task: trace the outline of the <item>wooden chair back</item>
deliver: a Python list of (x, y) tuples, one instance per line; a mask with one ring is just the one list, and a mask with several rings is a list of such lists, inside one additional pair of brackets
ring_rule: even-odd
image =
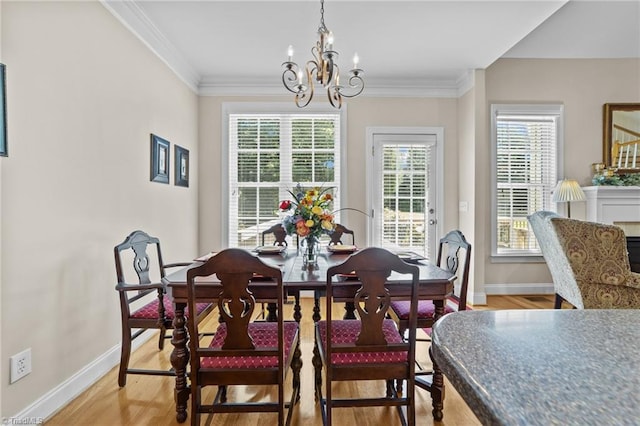
[(458, 230), (452, 230), (440, 239), (438, 253), (436, 263), (438, 266), (455, 274), (458, 278), (454, 287), (454, 294), (450, 297), (458, 303), (458, 310), (466, 310), (467, 304), (467, 297), (471, 258), (471, 245), (466, 239), (462, 232)]
[(351, 235), (351, 244), (355, 246), (355, 239), (354, 232), (341, 224), (336, 224), (333, 232), (330, 236), (330, 240), (329, 245), (344, 244), (342, 239), (345, 234)]
[[(329, 268), (327, 274), (326, 321), (320, 321), (316, 326), (316, 341), (321, 341), (322, 332), (317, 331), (326, 325), (326, 341), (321, 345), (326, 371), (326, 416), (330, 419), (332, 406), (367, 406), (386, 405), (407, 406), (409, 423), (413, 424), (415, 412), (414, 387), (416, 314), (419, 277), (419, 267), (404, 262), (396, 255), (383, 248), (370, 247), (356, 252), (341, 264)], [(380, 398), (365, 398), (358, 400), (332, 400), (331, 382), (342, 380), (387, 380), (387, 396)], [(361, 285), (352, 299), (359, 319), (355, 320), (333, 320), (332, 308), (334, 298), (343, 301), (348, 294), (353, 295), (353, 287), (347, 284), (338, 276), (355, 272)], [(393, 298), (410, 299), (411, 305), (409, 340), (404, 341), (391, 321), (386, 318), (390, 303)], [(396, 353), (399, 358), (389, 355), (396, 360), (382, 364), (377, 361), (349, 363), (333, 362), (334, 356), (364, 357), (373, 354)], [(333, 343), (334, 327), (342, 326), (346, 323), (354, 324), (360, 327), (357, 337), (353, 342)], [(407, 381), (407, 391), (404, 397), (396, 395), (392, 384), (394, 380)], [(388, 281), (391, 274), (405, 277), (400, 281)], [(316, 370), (317, 391), (320, 395), (319, 374)], [(390, 402), (390, 397), (394, 397), (394, 402)]]
[[(166, 286), (162, 281), (168, 268), (185, 266), (191, 263), (178, 263), (164, 264), (159, 239), (151, 236), (140, 230), (136, 230), (128, 235), (123, 242), (114, 247), (114, 253), (117, 283), (116, 288), (119, 294), (122, 332), (121, 357), (118, 380), (119, 386), (126, 386), (126, 374), (167, 375), (174, 375), (172, 371), (164, 370), (140, 369), (129, 368), (129, 363), (132, 341), (148, 329), (160, 329), (158, 347), (161, 351), (164, 347), (164, 340), (168, 338), (166, 330), (173, 328), (174, 309), (166, 295)], [(200, 322), (212, 309), (211, 305), (199, 304), (195, 318)], [(134, 302), (141, 307), (132, 312), (132, 307)], [(126, 267), (126, 261), (131, 261), (131, 268)]]
[[(285, 372), (295, 358), (297, 371), (294, 371), (294, 388), (291, 406), (297, 401), (299, 388), (300, 351), (298, 345), (298, 325), (294, 321), (283, 321), (284, 294), (281, 271), (277, 268), (269, 266), (244, 249), (230, 248), (217, 253), (201, 265), (190, 268), (187, 273), (188, 308), (194, 308), (197, 300), (197, 278), (216, 275), (220, 282), (220, 292), (212, 302), (217, 304), (221, 322), (211, 342), (204, 339), (189, 339), (192, 416), (193, 424), (199, 424), (200, 413), (268, 411), (278, 413), (280, 425), (284, 420), (284, 386)], [(226, 386), (235, 384), (254, 385), (278, 385), (278, 402), (250, 402), (226, 403)], [(251, 322), (257, 300), (249, 288), (252, 278), (260, 276), (260, 294), (274, 300), (279, 313), (276, 322)], [(202, 388), (209, 385), (219, 385), (218, 394), (212, 404), (205, 404), (201, 397)], [(202, 334), (195, 321), (189, 316), (187, 323), (190, 337)]]
[(286, 241), (287, 234), (284, 228), (281, 223), (276, 223), (266, 230), (262, 232), (262, 246), (266, 246), (266, 239), (273, 239), (273, 245), (282, 246), (288, 246), (287, 239)]
[[(445, 313), (467, 309), (467, 297), (471, 257), (471, 245), (459, 230), (453, 230), (440, 239), (436, 261), (436, 265), (456, 275), (457, 279), (454, 284), (454, 292), (449, 298), (456, 303), (445, 303)], [(419, 300), (418, 304), (417, 327), (427, 329), (433, 327), (435, 312), (435, 306), (432, 300)], [(400, 332), (404, 335), (409, 326), (408, 301), (397, 300), (392, 303), (390, 315), (398, 325)], [(429, 340), (420, 337), (420, 341)]]

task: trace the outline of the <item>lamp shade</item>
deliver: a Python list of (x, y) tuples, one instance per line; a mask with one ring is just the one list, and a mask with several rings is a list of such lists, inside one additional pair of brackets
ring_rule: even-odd
[(584, 201), (586, 197), (582, 189), (576, 180), (570, 179), (565, 179), (560, 181), (559, 181), (553, 193), (552, 197), (552, 201), (557, 202)]

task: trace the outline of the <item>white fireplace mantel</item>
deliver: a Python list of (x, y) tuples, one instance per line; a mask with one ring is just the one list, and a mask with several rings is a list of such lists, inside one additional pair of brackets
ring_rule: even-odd
[(625, 228), (624, 224), (638, 224), (640, 227), (640, 187), (634, 186), (591, 186), (582, 188), (586, 197), (586, 220), (596, 222), (621, 225)]

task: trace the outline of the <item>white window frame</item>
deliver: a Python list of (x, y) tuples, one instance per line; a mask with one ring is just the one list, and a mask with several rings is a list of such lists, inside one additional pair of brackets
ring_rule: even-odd
[[(222, 104), (221, 115), (222, 166), (221, 171), (222, 203), (227, 208), (221, 208), (221, 229), (229, 230), (229, 218), (230, 195), (227, 190), (229, 186), (229, 164), (228, 160), (230, 149), (229, 119), (231, 114), (299, 114), (303, 115), (324, 114), (340, 114), (340, 142), (341, 172), (339, 176), (338, 198), (341, 206), (347, 198), (347, 181), (345, 169), (346, 158), (345, 154), (347, 141), (346, 130), (347, 109), (344, 105), (338, 112), (328, 104), (322, 104), (310, 105), (303, 109), (297, 108), (294, 103), (276, 102), (261, 102), (257, 103), (249, 102), (226, 102)], [(229, 247), (229, 232), (222, 232), (222, 247)]]
[(556, 176), (552, 179), (545, 195), (547, 210), (556, 210), (556, 205), (551, 200), (551, 194), (557, 181), (563, 174), (564, 119), (564, 106), (560, 104), (491, 104), (491, 148), (492, 152), (491, 163), (491, 189), (491, 255), (493, 261), (520, 262), (539, 261), (542, 253), (538, 250), (514, 250), (510, 253), (498, 253), (498, 234), (497, 177), (497, 117), (502, 114), (515, 115), (554, 115), (557, 119), (555, 161), (556, 165), (555, 170)]

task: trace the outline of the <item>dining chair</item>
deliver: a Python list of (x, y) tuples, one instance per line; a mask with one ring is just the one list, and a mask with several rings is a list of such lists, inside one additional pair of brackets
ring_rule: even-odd
[[(471, 258), (471, 245), (466, 239), (462, 232), (458, 230), (453, 230), (440, 239), (437, 255), (436, 265), (456, 275), (460, 278), (454, 285), (454, 292), (445, 303), (445, 314), (467, 309), (467, 297)], [(410, 304), (408, 300), (395, 300), (391, 302), (390, 316), (397, 322), (400, 331), (403, 336), (409, 325), (409, 310)], [(431, 328), (434, 322), (435, 306), (432, 300), (419, 300), (417, 312), (417, 328)]]
[[(467, 296), (471, 257), (471, 245), (466, 239), (462, 232), (458, 230), (453, 230), (440, 239), (436, 263), (440, 267), (456, 275), (461, 278), (454, 283), (454, 293), (445, 301), (444, 314), (459, 311), (467, 310)], [(409, 316), (410, 303), (406, 300), (395, 300), (391, 302), (390, 316), (396, 322), (402, 336), (405, 336), (407, 330), (410, 325)], [(417, 307), (417, 328), (429, 329), (434, 325), (435, 311), (435, 303), (431, 300), (419, 300)], [(434, 386), (432, 369), (420, 367), (415, 370), (415, 386), (433, 394), (440, 391), (440, 385)], [(417, 341), (430, 341), (430, 337), (425, 338), (416, 338)], [(435, 399), (441, 399), (437, 395)]]
[(345, 244), (342, 241), (342, 237), (346, 234), (351, 235), (351, 244), (355, 246), (355, 239), (354, 232), (341, 224), (335, 224), (335, 227), (333, 231), (330, 235), (330, 240), (328, 244), (329, 245)]
[(286, 231), (281, 223), (277, 223), (262, 232), (261, 237), (262, 246), (266, 246), (266, 240), (273, 240), (273, 245), (282, 246), (288, 246), (288, 243), (286, 239), (287, 235)]
[[(229, 248), (218, 253), (201, 265), (193, 267), (187, 271), (188, 306), (193, 310), (196, 306), (196, 278), (217, 275), (221, 285), (220, 292), (214, 301), (223, 320), (211, 339), (190, 339), (191, 425), (199, 425), (202, 413), (272, 412), (278, 414), (278, 425), (285, 424), (284, 409), (289, 408), (286, 419), (286, 424), (290, 423), (293, 406), (299, 401), (301, 358), (298, 322), (284, 321), (281, 313), (275, 322), (251, 322), (256, 301), (249, 287), (251, 280), (256, 274), (271, 281), (261, 280), (256, 291), (262, 294), (272, 293), (271, 297), (275, 299), (279, 313), (284, 305), (284, 294), (281, 271), (277, 268), (266, 265), (262, 260), (243, 249)], [(277, 385), (277, 401), (247, 401), (227, 402), (227, 387), (232, 385)], [(290, 402), (285, 404), (285, 376), (291, 368), (293, 388)], [(218, 389), (212, 401), (208, 403), (202, 400), (203, 387), (217, 385)], [(190, 336), (199, 335), (198, 322), (189, 316), (187, 323)]]
[(626, 237), (622, 228), (612, 225), (565, 218), (548, 211), (539, 211), (529, 216), (529, 220), (553, 279), (556, 296), (555, 309), (561, 308), (562, 302), (566, 301), (576, 309), (591, 309), (640, 308), (640, 274), (631, 271), (628, 254)]
[[(121, 388), (126, 385), (127, 374), (161, 375), (170, 376), (175, 375), (172, 371), (166, 370), (140, 369), (129, 369), (132, 341), (148, 329), (159, 329), (158, 349), (163, 350), (164, 346), (164, 339), (172, 337), (165, 332), (173, 327), (174, 307), (166, 293), (166, 287), (162, 280), (167, 269), (186, 266), (191, 263), (178, 263), (164, 264), (162, 257), (159, 239), (151, 236), (140, 230), (136, 230), (128, 235), (123, 242), (114, 247), (114, 251), (117, 282), (116, 289), (119, 294), (121, 313), (122, 335), (121, 352), (118, 383)], [(194, 319), (201, 322), (213, 308), (213, 304), (199, 303), (192, 312), (196, 312)], [(124, 268), (124, 259), (131, 260), (131, 268)], [(154, 293), (156, 297), (149, 301)]]
[[(273, 240), (272, 244), (275, 246), (288, 247), (287, 234), (285, 229), (281, 223), (276, 223), (261, 233), (261, 245), (265, 246), (267, 241)], [(277, 313), (277, 311), (274, 306), (275, 302), (271, 300), (261, 300), (261, 310), (256, 314), (256, 319), (270, 320), (274, 320)], [(296, 297), (296, 294), (292, 295)], [(297, 297), (299, 297), (298, 293)]]
[[(369, 247), (355, 253), (342, 263), (329, 268), (327, 272), (326, 305), (326, 319), (315, 322), (315, 336), (314, 359), (316, 397), (320, 404), (324, 424), (332, 424), (332, 408), (375, 406), (396, 406), (403, 425), (406, 419), (411, 426), (415, 423), (415, 410), (414, 387), (416, 315), (419, 267), (404, 262), (396, 255), (383, 248)], [(356, 380), (380, 380), (386, 382), (386, 392), (384, 396), (355, 398), (333, 398), (332, 382)], [(392, 298), (400, 296), (411, 300), (409, 338), (405, 341), (392, 320), (385, 318)], [(332, 307), (334, 298), (343, 298), (350, 294), (358, 314), (358, 320), (333, 320)], [(353, 284), (349, 285), (344, 275), (357, 275), (361, 285), (353, 297)], [(394, 386), (394, 381), (407, 381), (406, 394), (400, 395)], [(387, 280), (392, 272), (411, 277), (398, 282)], [(322, 397), (322, 373), (324, 369), (326, 396)], [(407, 419), (404, 415), (402, 407), (406, 407)]]

